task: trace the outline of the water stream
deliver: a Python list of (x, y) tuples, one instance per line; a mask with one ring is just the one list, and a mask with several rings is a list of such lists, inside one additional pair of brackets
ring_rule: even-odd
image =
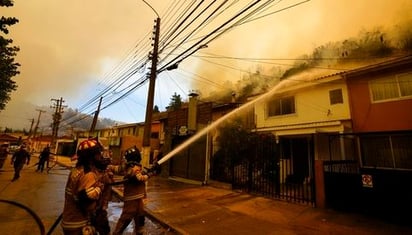
[(246, 103), (226, 114), (217, 120), (215, 121), (205, 128), (198, 132), (187, 140), (168, 153), (162, 158), (158, 162), (159, 165), (165, 162), (190, 145), (201, 137), (206, 134), (211, 130), (217, 127), (225, 121), (239, 113), (246, 110), (248, 108), (258, 102), (263, 101), (269, 97), (277, 92), (281, 87), (285, 85), (285, 83), (290, 82), (290, 80), (286, 79), (281, 81), (269, 91)]

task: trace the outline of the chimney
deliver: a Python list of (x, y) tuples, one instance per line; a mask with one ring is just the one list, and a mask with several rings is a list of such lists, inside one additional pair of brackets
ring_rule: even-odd
[(236, 93), (233, 91), (231, 95), (232, 96), (231, 101), (233, 103), (237, 102), (236, 101)]
[(191, 131), (196, 131), (197, 129), (197, 113), (198, 97), (199, 95), (197, 91), (192, 91), (189, 93), (189, 97), (188, 116), (188, 130)]

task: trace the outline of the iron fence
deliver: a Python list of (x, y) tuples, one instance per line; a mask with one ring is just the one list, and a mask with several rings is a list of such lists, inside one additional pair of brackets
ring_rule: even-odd
[(220, 151), (216, 153), (212, 159), (211, 178), (218, 181), (230, 183), (233, 189), (240, 190), (252, 194), (299, 203), (308, 204), (313, 205), (315, 200), (314, 195), (314, 183), (311, 177), (295, 170), (291, 159), (281, 159), (280, 148), (273, 135), (259, 135), (254, 138), (252, 138), (247, 150), (243, 151), (236, 156), (235, 161), (231, 153)]

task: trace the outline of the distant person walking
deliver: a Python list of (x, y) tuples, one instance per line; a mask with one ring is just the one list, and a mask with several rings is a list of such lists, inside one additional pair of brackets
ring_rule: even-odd
[(7, 157), (8, 153), (8, 144), (2, 144), (0, 148), (0, 169), (2, 169), (5, 161)]
[(50, 154), (50, 149), (49, 145), (47, 145), (40, 154), (36, 172), (43, 172), (45, 163), (48, 162)]
[(15, 152), (12, 157), (11, 162), (14, 166), (14, 172), (15, 170), (14, 176), (12, 180), (12, 182), (16, 180), (20, 177), (20, 172), (23, 168), (25, 163), (28, 165), (30, 161), (30, 153), (26, 150), (26, 146), (27, 145), (23, 144), (19, 147), (21, 148)]

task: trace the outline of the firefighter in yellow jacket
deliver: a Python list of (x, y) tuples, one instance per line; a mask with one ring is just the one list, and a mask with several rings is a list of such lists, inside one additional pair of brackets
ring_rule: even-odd
[(103, 149), (102, 145), (95, 139), (87, 139), (79, 144), (77, 151), (77, 155), (78, 157), (76, 165), (71, 171), (68, 178), (65, 190), (65, 202), (62, 217), (61, 225), (65, 235), (96, 234), (95, 229), (92, 224), (96, 216), (96, 211), (98, 208), (98, 203), (101, 198), (104, 188), (104, 184), (101, 180), (100, 167), (108, 165), (104, 162), (108, 160), (104, 158), (102, 153)]
[(121, 235), (133, 219), (135, 226), (135, 234), (142, 234), (143, 225), (141, 220), (144, 219), (144, 209), (143, 200), (146, 196), (146, 186), (145, 182), (152, 176), (156, 175), (160, 171), (159, 165), (155, 164), (152, 168), (145, 171), (140, 163), (141, 159), (140, 153), (136, 146), (131, 148), (127, 149), (124, 157), (126, 161), (126, 164), (123, 175), (124, 175), (124, 193), (123, 191), (124, 199), (123, 197), (124, 203), (122, 213), (116, 225), (113, 235)]

